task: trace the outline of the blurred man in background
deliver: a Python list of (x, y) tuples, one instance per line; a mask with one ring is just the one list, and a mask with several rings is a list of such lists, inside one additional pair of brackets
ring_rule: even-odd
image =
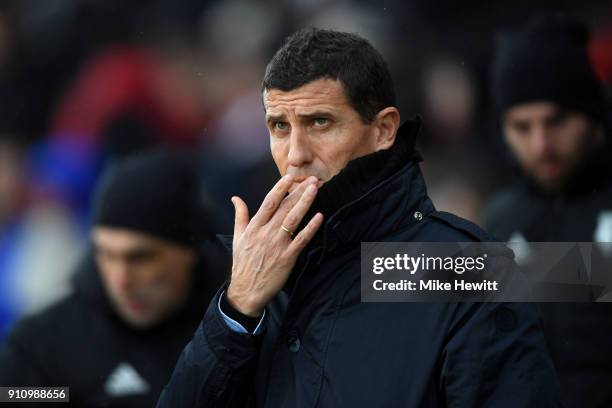
[(523, 181), (498, 195), (490, 205), (488, 215), (488, 229), (499, 239), (522, 238), (528, 241), (590, 241), (599, 238), (598, 224), (607, 209), (612, 208), (612, 166), (610, 162), (610, 142), (607, 134), (608, 122), (602, 87), (597, 81), (586, 52), (588, 32), (584, 26), (553, 18), (536, 20), (528, 27), (512, 36), (504, 38), (498, 50), (493, 76), (493, 88), (505, 140), (525, 177)]
[[(536, 19), (527, 27), (504, 38), (498, 50), (493, 73), (493, 87), (505, 140), (524, 175), (520, 183), (498, 194), (489, 205), (486, 228), (498, 239), (515, 242), (567, 241), (571, 242), (612, 241), (612, 165), (606, 106), (601, 86), (596, 78), (587, 54), (588, 30), (583, 26), (560, 17)], [(612, 390), (609, 386), (609, 374), (612, 370), (612, 309), (606, 304), (575, 304), (543, 303), (542, 309), (548, 345), (559, 375), (567, 406), (603, 407), (612, 405)]]
[(207, 245), (205, 241), (212, 236), (213, 215), (201, 202), (194, 162), (183, 156), (173, 153), (154, 152), (137, 156), (119, 163), (108, 171), (98, 186), (91, 231), (93, 253), (88, 255), (74, 277), (74, 293), (68, 298), (17, 325), (0, 351), (0, 384), (4, 386), (41, 386), (62, 385), (70, 387), (70, 402), (80, 406), (153, 406), (162, 387), (168, 380), (177, 357), (197, 326), (205, 306), (220, 285), (220, 277), (214, 273), (222, 268), (213, 244)]

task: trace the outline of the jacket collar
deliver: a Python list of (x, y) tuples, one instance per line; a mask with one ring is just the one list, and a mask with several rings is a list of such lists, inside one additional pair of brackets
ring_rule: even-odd
[(325, 225), (328, 235), (328, 244), (336, 239), (341, 243), (349, 243), (379, 241), (391, 236), (396, 232), (404, 230), (408, 224), (416, 223), (425, 215), (433, 210), (433, 205), (427, 195), (426, 188), (418, 163), (410, 162), (404, 166), (395, 173), (353, 201), (348, 203), (333, 214)]

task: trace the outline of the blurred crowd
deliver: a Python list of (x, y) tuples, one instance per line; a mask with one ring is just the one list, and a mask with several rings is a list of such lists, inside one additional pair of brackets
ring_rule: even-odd
[(69, 278), (87, 245), (93, 187), (104, 168), (117, 159), (158, 146), (197, 152), (201, 186), (219, 213), (219, 232), (231, 232), (233, 211), (229, 198), (237, 193), (254, 209), (278, 177), (269, 155), (269, 142), (263, 118), (260, 84), (267, 61), (286, 35), (305, 25), (356, 32), (369, 39), (388, 61), (396, 84), (400, 110), (406, 119), (419, 113), (425, 121), (418, 145), (425, 159), (422, 164), (432, 198), (438, 207), (482, 224), (484, 202), (513, 176), (513, 168), (502, 139), (490, 95), (490, 63), (499, 31), (524, 23), (529, 16), (547, 12), (564, 12), (587, 23), (593, 31), (589, 51), (599, 78), (608, 86), (612, 83), (612, 12), (607, 2), (442, 0), (316, 1), (106, 0), (3, 0), (0, 9), (0, 340), (21, 315), (34, 313), (70, 292)]

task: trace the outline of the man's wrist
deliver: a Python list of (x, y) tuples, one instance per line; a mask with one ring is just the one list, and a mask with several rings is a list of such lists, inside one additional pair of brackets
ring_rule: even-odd
[(247, 316), (251, 318), (260, 319), (263, 313), (263, 307), (258, 307), (250, 305), (249, 303), (241, 299), (235, 295), (230, 285), (224, 295), (229, 306), (235, 310), (243, 315)]
[(222, 295), (220, 301), (220, 309), (225, 315), (239, 324), (249, 333), (254, 333), (261, 321), (262, 317), (261, 314), (259, 317), (255, 317), (244, 314), (235, 308), (228, 300), (227, 295), (227, 290)]

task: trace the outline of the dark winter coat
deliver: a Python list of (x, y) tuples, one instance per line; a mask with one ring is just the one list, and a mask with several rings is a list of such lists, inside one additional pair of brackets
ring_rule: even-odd
[(322, 211), (327, 218), (319, 234), (300, 256), (286, 286), (267, 307), (267, 326), (262, 334), (255, 336), (231, 331), (222, 319), (217, 306), (219, 293), (212, 301), (193, 339), (183, 351), (170, 381), (161, 396), (158, 407), (457, 407), (558, 407), (558, 391), (555, 375), (545, 345), (537, 309), (533, 304), (455, 303), (362, 303), (360, 297), (360, 242), (365, 241), (480, 241), (491, 239), (474, 224), (449, 214), (436, 211), (426, 193), (425, 185), (413, 149), (418, 124), (409, 121), (402, 128), (392, 149), (354, 160), (338, 175), (324, 185), (317, 196), (313, 211)]

